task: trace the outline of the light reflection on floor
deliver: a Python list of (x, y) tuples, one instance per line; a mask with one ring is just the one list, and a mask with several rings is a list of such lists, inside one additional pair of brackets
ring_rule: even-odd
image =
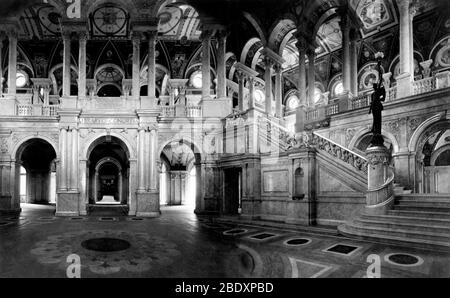
[[(76, 254), (81, 258), (82, 277), (291, 277), (295, 278), (310, 277), (366, 277), (367, 273), (380, 272), (381, 277), (450, 277), (450, 254), (392, 246), (344, 238), (253, 226), (240, 226), (215, 221), (207, 217), (199, 217), (182, 207), (164, 207), (160, 218), (113, 217), (107, 220), (101, 220), (97, 217), (53, 217), (53, 206), (25, 205), (19, 217), (4, 214), (0, 219), (0, 240), (0, 277), (66, 277), (67, 255)], [(399, 265), (391, 260), (414, 262), (417, 256), (417, 264)], [(373, 270), (373, 258), (378, 258), (380, 265), (378, 272)], [(93, 239), (94, 249), (81, 244)], [(96, 250), (99, 243), (106, 246)], [(401, 255), (392, 257), (392, 253)]]

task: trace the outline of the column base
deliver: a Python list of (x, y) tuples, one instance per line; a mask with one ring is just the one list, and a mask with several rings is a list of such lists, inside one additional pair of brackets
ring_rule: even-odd
[(81, 194), (77, 191), (58, 191), (57, 195), (56, 206), (56, 211), (55, 215), (58, 216), (77, 216), (80, 214), (79, 211), (79, 194)]
[(128, 214), (133, 215), (145, 217), (155, 217), (160, 216), (161, 212), (160, 213), (159, 196), (159, 191), (152, 191), (146, 192), (138, 191), (136, 194), (137, 205), (135, 214)]
[(396, 79), (397, 83), (397, 98), (401, 98), (406, 97), (413, 95), (412, 80), (411, 74), (407, 73), (403, 73), (403, 74), (398, 75)]

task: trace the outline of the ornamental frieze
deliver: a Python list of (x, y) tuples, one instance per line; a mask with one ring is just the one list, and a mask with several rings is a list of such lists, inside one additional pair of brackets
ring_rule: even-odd
[(139, 122), (137, 118), (101, 118), (93, 117), (91, 118), (80, 118), (80, 124), (103, 125), (135, 125), (139, 124)]

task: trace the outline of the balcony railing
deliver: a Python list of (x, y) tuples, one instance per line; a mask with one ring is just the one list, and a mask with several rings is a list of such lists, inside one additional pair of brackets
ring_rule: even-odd
[[(342, 112), (360, 109), (369, 107), (371, 102), (371, 96), (374, 91), (370, 91), (355, 97), (343, 97), (332, 99), (330, 104), (317, 106), (312, 109), (305, 110), (305, 115), (306, 123), (313, 123), (322, 121), (331, 116)], [(450, 71), (437, 73), (432, 76), (422, 79), (414, 81), (412, 85), (412, 95), (418, 95), (427, 93), (439, 89), (450, 87)], [(386, 90), (386, 102), (392, 102), (398, 100), (402, 96), (397, 93), (398, 87), (394, 86)]]
[(16, 105), (16, 115), (19, 116), (44, 116), (55, 117), (58, 115), (59, 105), (42, 105), (36, 104), (38, 105), (28, 104), (20, 104)]
[(170, 106), (161, 106), (161, 114), (160, 112), (161, 117), (167, 117), (171, 118), (176, 117), (180, 117), (193, 118), (202, 117), (202, 108), (201, 106), (193, 105), (174, 105)]

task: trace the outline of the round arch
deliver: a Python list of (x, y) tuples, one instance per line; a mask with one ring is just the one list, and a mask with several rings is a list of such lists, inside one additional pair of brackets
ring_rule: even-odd
[(189, 147), (193, 150), (196, 161), (197, 162), (201, 161), (201, 160), (203, 156), (203, 152), (199, 146), (190, 138), (186, 137), (182, 137), (176, 138), (172, 138), (164, 142), (159, 146), (157, 156), (161, 156), (165, 147), (170, 144), (176, 142), (181, 142)]
[(135, 153), (129, 141), (124, 138), (119, 134), (111, 132), (109, 135), (105, 134), (95, 135), (97, 136), (92, 137), (92, 139), (87, 142), (82, 152), (81, 156), (87, 160), (89, 160), (89, 155), (90, 157), (91, 153), (96, 146), (104, 142), (108, 136), (114, 137), (120, 141), (119, 144), (126, 153), (129, 160), (135, 158)]
[(408, 145), (408, 150), (411, 152), (416, 152), (419, 146), (419, 142), (422, 137), (423, 139), (423, 136), (432, 126), (437, 124), (441, 122), (445, 122), (445, 120), (448, 120), (445, 113), (440, 113), (429, 118), (420, 124), (413, 133), (411, 137), (410, 141)]
[(41, 140), (46, 142), (52, 147), (55, 152), (56, 158), (57, 159), (59, 158), (59, 154), (58, 147), (51, 139), (45, 136), (30, 136), (26, 137), (16, 144), (11, 151), (11, 157), (15, 162), (17, 159), (17, 157), (21, 155), (23, 151), (30, 142), (30, 141), (35, 140)]
[(120, 171), (122, 171), (122, 167), (120, 163), (117, 159), (109, 157), (105, 157), (98, 161), (95, 167), (95, 170), (98, 171), (101, 167), (103, 165), (107, 163), (111, 163), (115, 165), (119, 170)]
[[(355, 149), (359, 141), (366, 135), (371, 132), (369, 128), (365, 127), (358, 130), (353, 137), (350, 142), (348, 146), (348, 148), (353, 149)], [(399, 151), (399, 145), (397, 140), (393, 134), (383, 129), (382, 130), (382, 135), (390, 140), (393, 146), (393, 152), (391, 153), (395, 153)]]
[(450, 144), (448, 144), (443, 146), (442, 146), (438, 149), (433, 152), (430, 159), (430, 164), (431, 166), (435, 166), (436, 161), (439, 156), (444, 152), (450, 150)]

